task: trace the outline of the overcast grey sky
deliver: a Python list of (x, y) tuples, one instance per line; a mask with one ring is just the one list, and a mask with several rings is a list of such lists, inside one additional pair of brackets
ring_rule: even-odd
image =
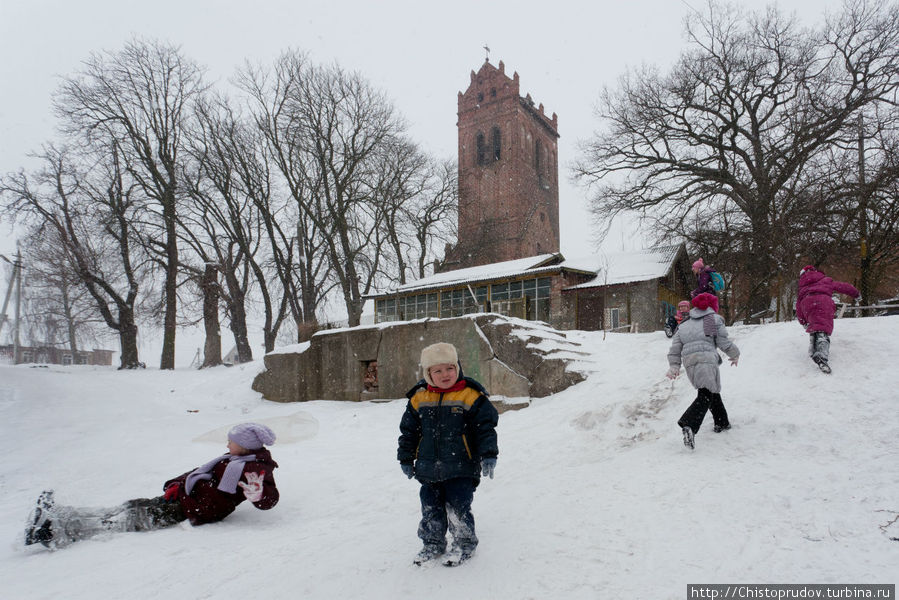
[[(493, 65), (503, 60), (507, 74), (520, 73), (521, 91), (544, 105), (547, 114), (558, 113), (562, 252), (570, 258), (595, 252), (584, 190), (569, 183), (568, 164), (576, 158), (578, 143), (599, 127), (592, 110), (602, 86), (612, 85), (627, 67), (647, 63), (668, 67), (683, 47), (683, 19), (692, 7), (703, 10), (703, 0), (563, 0), (536, 2), (529, 0), (454, 1), (402, 0), (303, 1), (289, 0), (156, 0), (150, 3), (119, 0), (0, 0), (0, 174), (30, 165), (25, 157), (55, 135), (50, 97), (63, 76), (75, 73), (92, 51), (118, 50), (133, 36), (166, 41), (181, 46), (184, 54), (207, 68), (211, 80), (224, 83), (244, 61), (270, 63), (282, 51), (290, 47), (308, 51), (315, 62), (334, 62), (360, 73), (389, 96), (408, 121), (413, 138), (438, 157), (455, 157), (457, 150), (457, 93), (468, 88), (470, 72), (482, 66), (488, 44)], [(825, 9), (838, 10), (839, 0), (779, 0), (778, 5), (810, 25), (820, 22)], [(623, 226), (608, 240), (603, 250), (632, 249), (640, 238)], [(8, 224), (0, 222), (0, 253), (8, 255), (16, 250)], [(743, 0), (742, 6), (761, 8), (770, 3), (761, 0)]]

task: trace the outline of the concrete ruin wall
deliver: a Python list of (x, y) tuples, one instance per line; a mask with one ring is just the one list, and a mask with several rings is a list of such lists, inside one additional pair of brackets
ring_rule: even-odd
[[(352, 401), (401, 398), (421, 377), (418, 365), (421, 351), (425, 346), (441, 341), (456, 345), (464, 374), (481, 382), (493, 396), (512, 398), (545, 396), (555, 393), (583, 380), (586, 376), (567, 367), (569, 360), (551, 356), (558, 350), (563, 350), (566, 357), (579, 353), (579, 347), (566, 339), (564, 332), (556, 331), (543, 324), (491, 314), (479, 314), (449, 319), (430, 319), (320, 332), (314, 335), (308, 345), (294, 351), (276, 351), (264, 357), (265, 370), (253, 381), (253, 389), (262, 393), (266, 399), (282, 402), (296, 402), (322, 399)], [(369, 361), (378, 362), (378, 387), (376, 391), (363, 392), (363, 376)], [(536, 344), (548, 338), (552, 339), (552, 351), (538, 349)]]

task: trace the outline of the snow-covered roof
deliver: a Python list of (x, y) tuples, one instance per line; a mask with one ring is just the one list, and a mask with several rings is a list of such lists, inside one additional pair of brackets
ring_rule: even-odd
[(445, 287), (453, 285), (461, 285), (522, 275), (531, 275), (559, 270), (564, 263), (564, 257), (557, 253), (549, 253), (536, 256), (444, 272), (439, 273), (401, 285), (384, 293), (399, 294), (428, 289)]
[(563, 270), (595, 275), (594, 279), (565, 289), (585, 288), (641, 281), (663, 277), (668, 274), (681, 246), (674, 245), (614, 254), (591, 255), (567, 260), (559, 253), (554, 253), (438, 273), (374, 295), (403, 294), (431, 289), (470, 284), (520, 276), (531, 276)]
[(593, 270), (597, 275), (593, 280), (565, 288), (567, 290), (597, 287), (657, 279), (666, 276), (670, 271), (682, 245), (671, 245), (620, 253), (592, 256), (565, 262), (563, 267), (570, 263), (585, 266), (593, 264)]

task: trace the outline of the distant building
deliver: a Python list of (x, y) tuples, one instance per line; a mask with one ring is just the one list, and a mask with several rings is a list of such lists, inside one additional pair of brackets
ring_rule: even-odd
[(0, 357), (7, 363), (15, 364), (34, 363), (68, 365), (87, 365), (108, 366), (112, 364), (113, 350), (97, 349), (73, 352), (69, 349), (47, 346), (18, 346), (18, 356), (13, 357), (14, 349), (13, 345), (0, 346)]
[(595, 277), (588, 281), (562, 289), (563, 305), (568, 306), (571, 314), (561, 327), (588, 330), (604, 329), (613, 330), (627, 327), (634, 331), (650, 331), (662, 329), (667, 317), (674, 314), (679, 300), (690, 300), (690, 292), (696, 284), (684, 243), (596, 257), (599, 262)]

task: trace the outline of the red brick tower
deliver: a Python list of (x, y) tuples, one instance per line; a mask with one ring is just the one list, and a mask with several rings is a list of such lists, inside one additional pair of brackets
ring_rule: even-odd
[(557, 133), (557, 114), (546, 117), (542, 103), (537, 108), (529, 95), (520, 97), (519, 77), (516, 71), (511, 79), (505, 74), (503, 61), (496, 67), (486, 61), (477, 73), (472, 71), (469, 88), (458, 96), (458, 173), (459, 191), (458, 240), (456, 247), (448, 248), (443, 270), (450, 270), (559, 251), (559, 214)]

